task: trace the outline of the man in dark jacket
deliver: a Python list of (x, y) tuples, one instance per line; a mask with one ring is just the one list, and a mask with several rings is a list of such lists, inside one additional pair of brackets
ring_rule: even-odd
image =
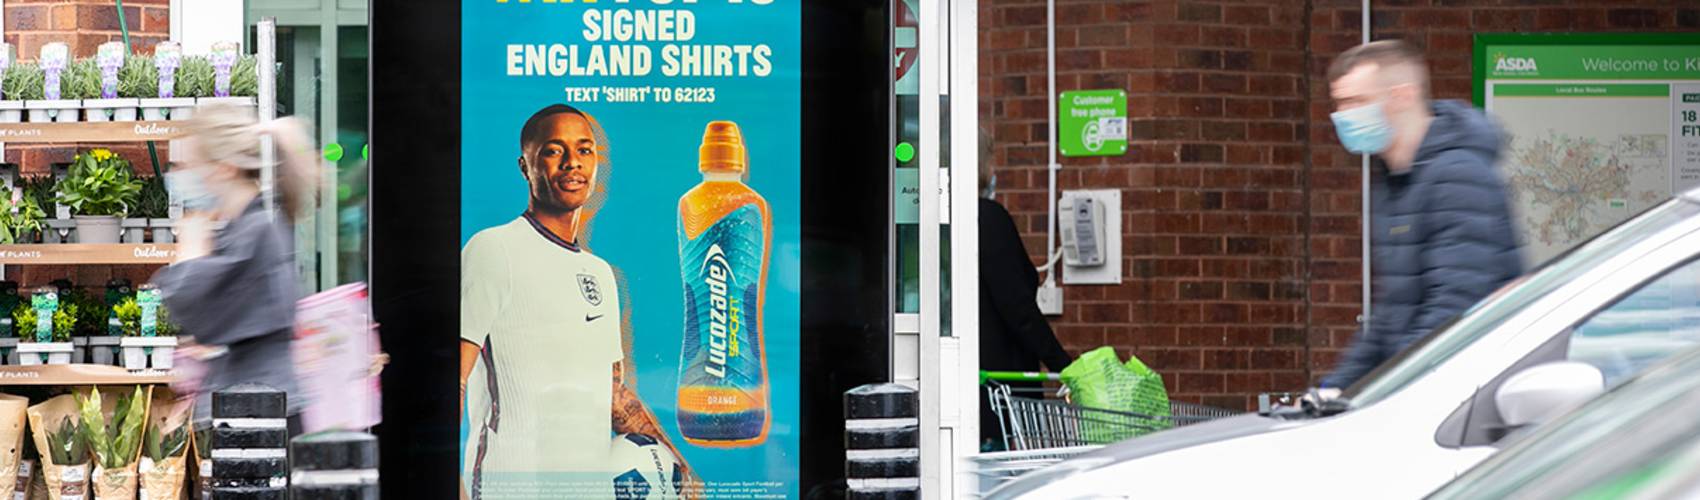
[[(980, 304), (980, 328), (979, 351), (981, 369), (993, 371), (1040, 371), (1041, 361), (1050, 372), (1059, 372), (1073, 360), (1063, 348), (1036, 304), (1036, 294), (1039, 283), (1037, 271), (1026, 250), (1010, 214), (989, 195), (995, 190), (995, 175), (990, 174), (991, 136), (984, 130), (980, 131), (980, 182), (988, 194), (978, 204)], [(1000, 425), (983, 396), (980, 404), (982, 440), (999, 446)], [(1011, 383), (1015, 386), (1039, 387), (1035, 384)]]
[(1328, 69), (1336, 111), (1331, 118), (1344, 146), (1353, 153), (1374, 155), (1370, 211), (1373, 281), (1371, 315), (1334, 371), (1323, 382), (1323, 387), (1346, 387), (1524, 271), (1504, 183), (1495, 167), (1503, 142), (1501, 131), (1488, 117), (1466, 104), (1453, 101), (1429, 101), (1426, 65), (1417, 50), (1400, 41), (1378, 41), (1347, 50)]

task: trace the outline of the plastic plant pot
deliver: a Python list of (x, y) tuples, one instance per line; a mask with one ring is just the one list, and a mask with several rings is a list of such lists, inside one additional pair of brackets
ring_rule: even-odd
[(137, 371), (149, 369), (168, 370), (174, 365), (175, 348), (177, 344), (177, 337), (171, 336), (158, 336), (154, 337), (124, 337), (121, 341), (123, 353), (123, 365), (127, 370)]
[(148, 121), (177, 120), (184, 120), (189, 118), (196, 103), (194, 98), (151, 98), (138, 100), (141, 111), (141, 118)]
[(106, 366), (118, 366), (120, 360), (118, 354), (122, 337), (116, 336), (94, 336), (88, 338), (88, 363)]
[(129, 98), (114, 98), (112, 99), (88, 99), (83, 101), (86, 112), (86, 121), (91, 122), (124, 121), (135, 121), (140, 103), (139, 99)]
[(148, 230), (148, 219), (142, 218), (126, 218), (121, 220), (122, 242), (129, 244), (139, 244), (144, 243)]
[(197, 103), (201, 105), (214, 104), (227, 104), (245, 108), (256, 116), (258, 112), (257, 97), (203, 97), (197, 99)]
[(174, 236), (173, 229), (175, 220), (167, 218), (153, 218), (148, 220), (153, 244), (165, 244), (174, 243)]
[(47, 343), (31, 342), (20, 342), (18, 349), (20, 365), (29, 366), (45, 364), (56, 365), (70, 364), (75, 347), (72, 342), (51, 342)]
[(52, 100), (27, 101), (24, 106), (28, 111), (29, 121), (33, 123), (39, 123), (56, 122), (61, 123), (78, 122), (81, 104), (78, 100)]
[(0, 123), (22, 123), (24, 116), (24, 101), (0, 101)]
[(72, 338), (73, 350), (70, 363), (79, 364), (87, 363), (88, 357), (88, 337), (77, 336)]
[(77, 229), (76, 222), (70, 219), (65, 219), (52, 218), (44, 221), (48, 229), (44, 232), (44, 243), (52, 244), (71, 243), (75, 242), (77, 238), (76, 229)]
[(77, 242), (89, 244), (106, 244), (119, 243), (121, 230), (120, 219), (115, 216), (87, 216), (79, 215), (74, 217), (77, 229)]

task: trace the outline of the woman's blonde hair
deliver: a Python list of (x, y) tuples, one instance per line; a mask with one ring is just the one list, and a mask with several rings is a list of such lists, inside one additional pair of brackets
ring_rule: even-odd
[(235, 167), (245, 172), (257, 182), (265, 165), (261, 160), (261, 136), (271, 136), (277, 152), (275, 195), (284, 215), (292, 221), (305, 210), (311, 207), (318, 192), (318, 163), (304, 124), (298, 118), (288, 117), (262, 122), (257, 120), (252, 108), (218, 103), (199, 105), (187, 125), (187, 133), (196, 140), (189, 142), (205, 160)]

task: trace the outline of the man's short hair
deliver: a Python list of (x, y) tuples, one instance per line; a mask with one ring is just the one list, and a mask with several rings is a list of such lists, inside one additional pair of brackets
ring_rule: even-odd
[(589, 118), (581, 110), (565, 104), (553, 104), (542, 109), (533, 114), (523, 125), (520, 135), (520, 145), (522, 151), (526, 149), (526, 145), (540, 132), (545, 120), (560, 114), (571, 114)]
[(1380, 40), (1354, 47), (1337, 56), (1328, 69), (1327, 76), (1329, 83), (1335, 82), (1358, 67), (1367, 64), (1377, 65), (1383, 71), (1383, 75), (1392, 75), (1387, 70), (1410, 72), (1403, 76), (1418, 84), (1424, 96), (1428, 95), (1428, 81), (1427, 66), (1421, 50), (1409, 43), (1399, 40)]

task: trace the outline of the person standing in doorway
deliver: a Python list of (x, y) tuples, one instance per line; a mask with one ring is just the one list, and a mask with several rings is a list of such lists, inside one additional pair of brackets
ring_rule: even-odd
[[(991, 371), (1039, 371), (1041, 363), (1052, 372), (1059, 372), (1073, 361), (1063, 348), (1037, 305), (1038, 275), (1009, 212), (995, 200), (996, 177), (991, 168), (993, 151), (991, 135), (983, 129), (979, 132), (980, 180), (984, 195), (978, 202), (980, 305), (980, 331), (979, 352), (981, 369)], [(980, 417), (983, 448), (997, 449), (1001, 435), (996, 415), (982, 396), (980, 406)], [(1009, 385), (1037, 387), (1037, 384), (1012, 383)]]
[(1505, 184), (1496, 167), (1505, 140), (1499, 127), (1483, 113), (1460, 101), (1430, 101), (1427, 64), (1414, 46), (1389, 39), (1358, 46), (1338, 56), (1327, 73), (1336, 110), (1330, 117), (1346, 150), (1372, 157), (1370, 218), (1373, 278), (1371, 317), (1366, 320), (1337, 366), (1322, 382), (1324, 388), (1345, 388), (1524, 271)]

